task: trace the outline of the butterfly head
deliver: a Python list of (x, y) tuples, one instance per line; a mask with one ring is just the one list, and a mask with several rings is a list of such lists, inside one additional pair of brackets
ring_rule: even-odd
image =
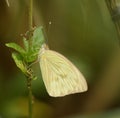
[(40, 57), (46, 50), (50, 50), (49, 49), (48, 45), (44, 43), (41, 47), (39, 52), (38, 57)]
[(44, 50), (48, 50), (49, 49), (48, 45), (44, 43), (41, 47), (41, 51), (43, 49)]

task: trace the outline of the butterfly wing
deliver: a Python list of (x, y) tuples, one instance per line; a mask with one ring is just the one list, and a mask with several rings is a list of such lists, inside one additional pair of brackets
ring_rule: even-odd
[(87, 90), (87, 85), (86, 81), (80, 71), (66, 58), (62, 55), (54, 51), (50, 50), (43, 50), (45, 51), (40, 54), (40, 64), (43, 80), (45, 84), (47, 90), (50, 96), (56, 97), (63, 96), (74, 93), (83, 92)]

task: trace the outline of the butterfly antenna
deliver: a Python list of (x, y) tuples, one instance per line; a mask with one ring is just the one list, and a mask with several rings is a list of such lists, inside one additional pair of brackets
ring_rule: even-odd
[(49, 23), (47, 31), (48, 37), (49, 35), (49, 34), (52, 22), (50, 20)]
[(51, 20), (49, 23), (49, 25), (47, 29), (47, 34), (43, 28), (42, 29), (45, 39), (45, 43), (48, 44), (48, 39), (50, 28), (51, 24)]

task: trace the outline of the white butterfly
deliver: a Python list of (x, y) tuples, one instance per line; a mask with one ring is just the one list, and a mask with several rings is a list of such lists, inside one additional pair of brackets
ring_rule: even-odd
[(87, 91), (87, 85), (86, 81), (81, 73), (67, 58), (60, 54), (54, 51), (48, 49), (47, 45), (45, 44), (43, 44), (41, 50), (40, 48), (38, 59), (39, 57), (40, 66), (44, 83), (45, 83), (46, 88), (50, 96), (57, 97), (64, 96), (70, 94), (81, 92)]

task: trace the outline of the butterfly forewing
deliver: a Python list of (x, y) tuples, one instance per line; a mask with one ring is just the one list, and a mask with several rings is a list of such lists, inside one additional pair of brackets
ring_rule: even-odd
[(86, 81), (80, 71), (66, 58), (62, 55), (54, 51), (50, 50), (45, 50), (42, 52), (40, 52), (40, 64), (43, 80), (45, 84), (47, 90), (50, 96), (52, 96), (56, 97), (63, 96), (74, 93), (83, 92), (87, 90), (87, 86)]

